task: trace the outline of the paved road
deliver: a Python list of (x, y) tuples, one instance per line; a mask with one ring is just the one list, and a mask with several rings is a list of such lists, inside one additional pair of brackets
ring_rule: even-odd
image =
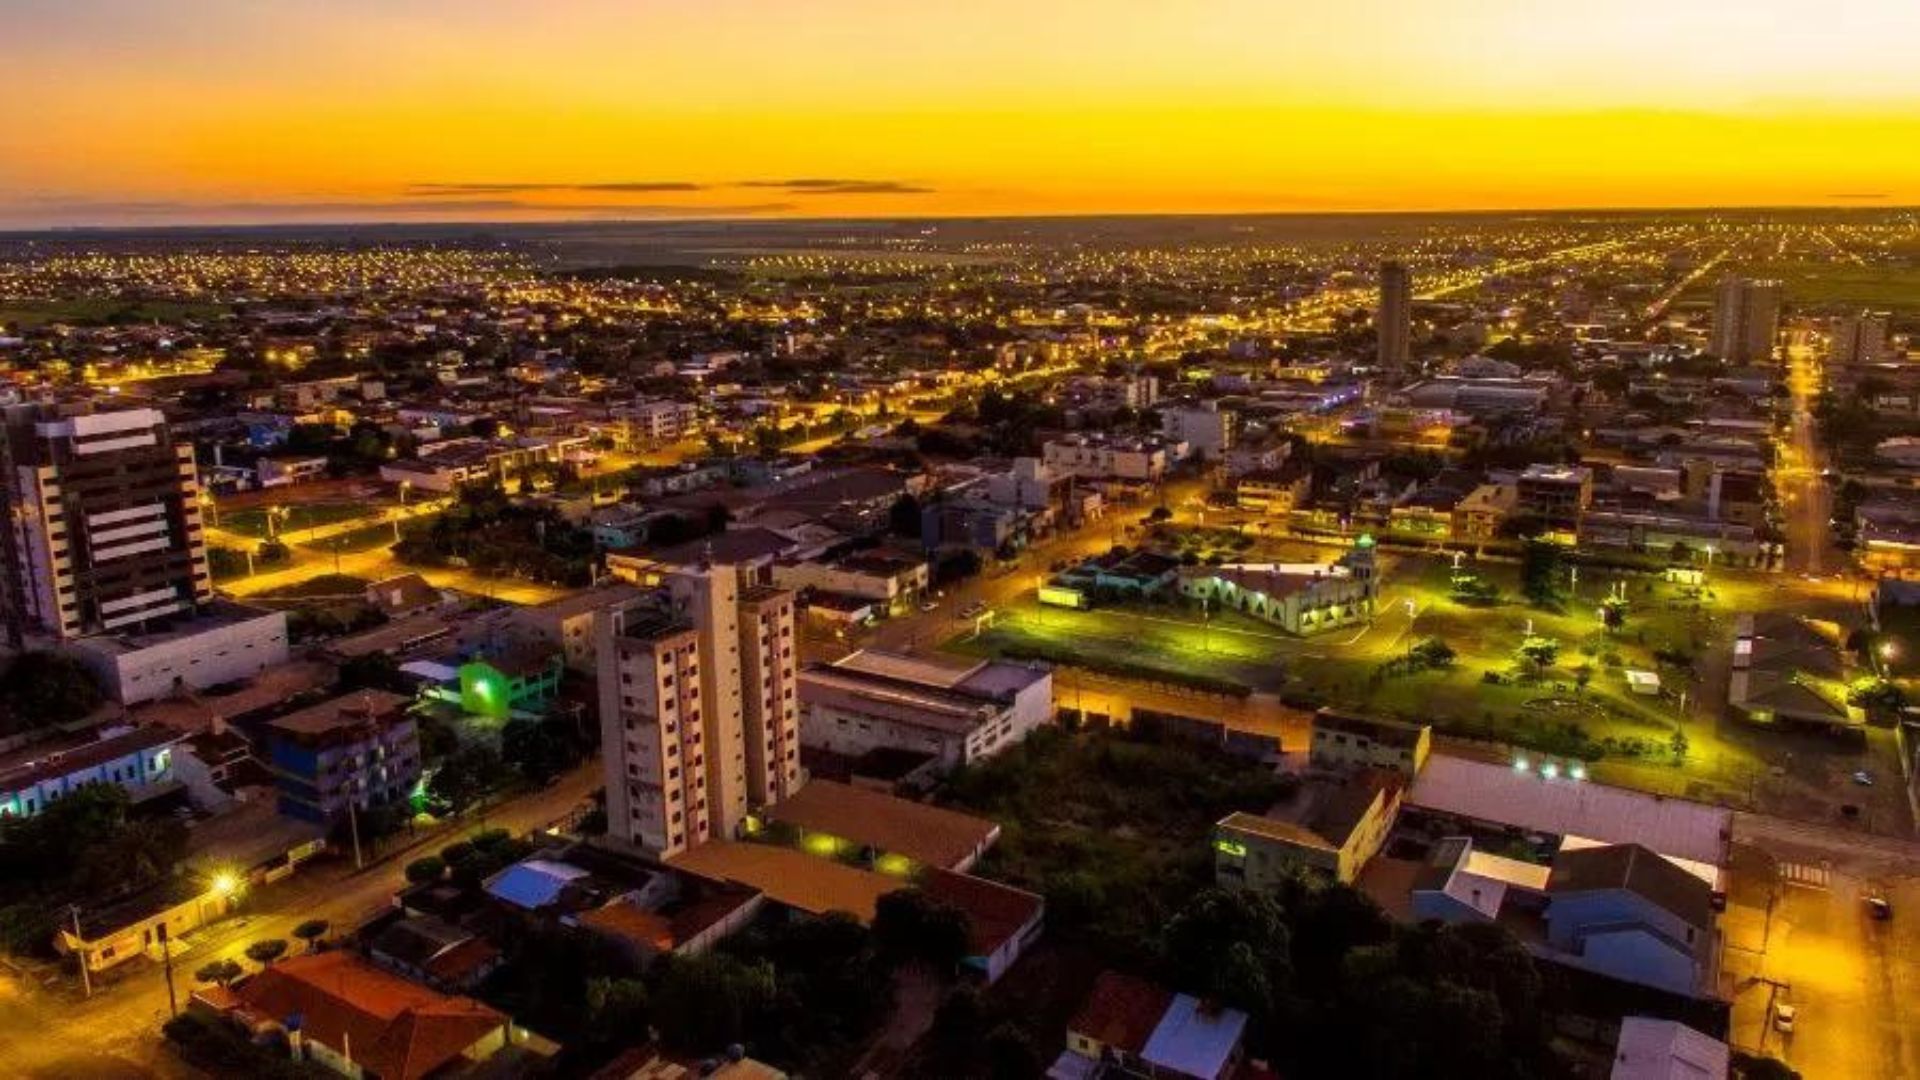
[[(1920, 1029), (1913, 1024), (1913, 996), (1920, 991), (1920, 844), (1772, 817), (1737, 813), (1734, 825), (1734, 856), (1728, 909), (1721, 926), (1726, 935), (1724, 988), (1734, 1001), (1730, 1041), (1737, 1047), (1779, 1056), (1809, 1079), (1876, 1080), (1920, 1076)], [(1791, 1003), (1798, 1011), (1793, 1034), (1775, 1031), (1769, 1019), (1774, 1003)], [(1863, 898), (1871, 891), (1891, 899), (1895, 915), (1885, 923), (1870, 917)]]
[(1832, 492), (1823, 473), (1828, 463), (1816, 435), (1812, 410), (1821, 390), (1823, 369), (1807, 350), (1796, 348), (1789, 353), (1787, 380), (1792, 409), (1787, 436), (1775, 468), (1776, 484), (1784, 511), (1787, 537), (1786, 569), (1791, 573), (1816, 575), (1841, 570), (1845, 566), (1834, 551), (1831, 528)]
[[(0, 1075), (32, 1078), (169, 1077), (192, 1074), (164, 1051), (158, 1027), (168, 1014), (166, 986), (160, 964), (136, 960), (107, 975), (90, 1000), (66, 980), (44, 987), (29, 979), (0, 979)], [(600, 763), (595, 759), (545, 788), (493, 808), (485, 816), (390, 850), (364, 871), (355, 872), (349, 857), (316, 864), (249, 897), (238, 915), (183, 939), (174, 963), (176, 990), (182, 1003), (195, 985), (191, 972), (213, 959), (243, 960), (247, 944), (269, 938), (290, 939), (291, 928), (311, 918), (325, 919), (343, 931), (387, 907), (391, 895), (402, 883), (405, 862), (483, 828), (506, 828), (517, 833), (540, 829), (564, 817), (602, 783)]]

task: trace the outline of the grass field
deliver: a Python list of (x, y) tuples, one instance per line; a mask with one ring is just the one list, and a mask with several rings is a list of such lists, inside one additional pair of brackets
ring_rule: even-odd
[(358, 529), (311, 543), (298, 545), (303, 549), (324, 555), (332, 555), (336, 550), (345, 555), (387, 547), (395, 543), (393, 525), (381, 524)]
[(67, 323), (77, 325), (104, 325), (129, 324), (150, 321), (172, 322), (211, 319), (227, 312), (226, 305), (190, 301), (136, 300), (96, 297), (43, 301), (0, 301), (0, 327), (11, 329), (28, 329), (55, 323)]
[[(1920, 314), (1920, 267), (1889, 265), (1859, 265), (1808, 261), (1789, 261), (1740, 266), (1740, 272), (1747, 276), (1778, 279), (1784, 283), (1787, 301), (1800, 306), (1856, 306)], [(1688, 289), (1685, 298), (1695, 300), (1711, 299), (1715, 282), (1705, 278)]]
[[(296, 504), (289, 507), (276, 526), (281, 534), (358, 518), (376, 512), (378, 508), (357, 502)], [(233, 533), (262, 538), (267, 536), (267, 508), (252, 507), (219, 514), (219, 527)]]

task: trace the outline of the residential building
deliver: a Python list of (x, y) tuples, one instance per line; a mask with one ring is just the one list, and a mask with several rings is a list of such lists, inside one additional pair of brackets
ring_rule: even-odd
[(630, 434), (629, 439), (630, 444), (675, 442), (694, 433), (698, 426), (698, 408), (692, 403), (661, 399), (641, 402), (614, 410), (614, 416)]
[(475, 999), (444, 994), (381, 969), (351, 951), (338, 950), (287, 957), (229, 988), (209, 987), (193, 992), (195, 1007), (228, 1018), (256, 1036), (276, 1031), (284, 1035), (295, 1059), (311, 1062), (354, 1079), (413, 1080), (475, 1067), (500, 1051), (508, 1042), (509, 1018)]
[(324, 456), (307, 456), (303, 457), (262, 457), (255, 463), (259, 487), (264, 488), (290, 485), (324, 478), (327, 474), (329, 460)]
[(928, 589), (930, 568), (924, 559), (874, 552), (864, 552), (834, 560), (794, 559), (776, 561), (771, 567), (773, 585), (794, 591), (813, 590), (833, 595), (874, 601), (883, 613), (896, 614), (908, 609)]
[(4, 538), (8, 543), (10, 618), (16, 631), (30, 626), (64, 641), (90, 634), (129, 630), (172, 616), (189, 614), (213, 600), (192, 444), (174, 441), (164, 416), (155, 408), (79, 414), (49, 406), (14, 406), (6, 409), (6, 496), (12, 524)]
[(1385, 769), (1362, 769), (1337, 777), (1317, 776), (1304, 779), (1289, 795), (1261, 814), (1234, 812), (1216, 824), (1213, 839), (1216, 880), (1222, 885), (1274, 892), (1302, 870), (1351, 885), (1365, 865), (1380, 850), (1399, 812), (1406, 778)]
[(1728, 276), (1720, 282), (1716, 295), (1710, 349), (1712, 354), (1732, 363), (1741, 364), (1764, 362), (1773, 358), (1783, 296), (1781, 282)]
[(710, 838), (734, 836), (752, 807), (774, 804), (800, 785), (793, 593), (744, 583), (736, 567), (717, 565), (669, 569), (660, 575), (661, 584), (626, 602), (601, 611), (596, 624), (603, 750), (607, 779), (610, 835), (658, 857), (670, 856)]
[(1527, 467), (1517, 479), (1515, 512), (1534, 518), (1549, 532), (1577, 535), (1583, 519), (1592, 502), (1593, 492), (1593, 472), (1585, 467), (1536, 463)]
[(1411, 362), (1411, 311), (1413, 287), (1411, 273), (1403, 263), (1387, 262), (1379, 268), (1379, 298), (1375, 321), (1377, 340), (1377, 363), (1384, 370), (1402, 370)]
[(1234, 445), (1238, 424), (1238, 414), (1221, 407), (1219, 401), (1204, 401), (1197, 403), (1180, 403), (1163, 408), (1160, 413), (1162, 434), (1168, 439), (1188, 446), (1190, 455), (1210, 462), (1219, 461)]
[(275, 776), (281, 812), (295, 818), (328, 825), (353, 812), (405, 804), (421, 778), (422, 766), (417, 727), (407, 710), (411, 699), (385, 691), (370, 690), (356, 692), (289, 713), (265, 725), (269, 765)]
[(1610, 1080), (1728, 1080), (1732, 1056), (1728, 1044), (1676, 1021), (1644, 1016), (1631, 1016), (1622, 1018)]
[(831, 664), (811, 667), (800, 673), (801, 736), (806, 745), (853, 757), (878, 749), (916, 750), (935, 755), (945, 770), (991, 755), (1017, 743), (1052, 717), (1052, 677), (1050, 671), (1007, 662), (987, 661), (971, 662), (943, 657), (915, 657), (863, 649)]
[(36, 743), (0, 757), (0, 818), (35, 816), (66, 795), (91, 784), (113, 784), (126, 790), (131, 800), (137, 803), (178, 788), (173, 768), (174, 746), (184, 738), (181, 732), (158, 726), (104, 728), (83, 738)]
[(1311, 488), (1312, 468), (1304, 464), (1288, 463), (1276, 468), (1255, 470), (1240, 475), (1234, 485), (1234, 495), (1238, 509), (1277, 517), (1285, 517), (1304, 505)]
[(1882, 364), (1892, 359), (1889, 335), (1890, 315), (1886, 312), (1862, 311), (1833, 319), (1830, 325), (1827, 361), (1833, 364)]
[(1109, 971), (1101, 974), (1068, 1027), (1067, 1047), (1046, 1073), (1049, 1080), (1099, 1080), (1106, 1077), (1146, 1077), (1155, 1080), (1225, 1080), (1236, 1075), (1243, 1061), (1243, 1045), (1249, 1018), (1243, 1011), (1204, 1002), (1190, 995), (1172, 992), (1144, 979)]
[(1410, 780), (1419, 774), (1431, 752), (1431, 726), (1362, 716), (1324, 708), (1316, 713), (1313, 722), (1310, 755), (1311, 764), (1321, 768), (1348, 769), (1376, 768), (1396, 771)]
[(1048, 440), (1043, 446), (1043, 461), (1049, 469), (1087, 479), (1110, 479), (1154, 484), (1164, 477), (1171, 458), (1181, 456), (1170, 452), (1178, 449), (1179, 444), (1143, 437), (1123, 438), (1082, 434)]
[(54, 948), (63, 955), (79, 956), (90, 972), (102, 972), (139, 956), (161, 961), (169, 949), (176, 958), (182, 954), (179, 938), (223, 918), (233, 909), (234, 897), (229, 891), (212, 889), (188, 877), (173, 877), (105, 906), (91, 905), (81, 908), (71, 919), (61, 920), (54, 936)]

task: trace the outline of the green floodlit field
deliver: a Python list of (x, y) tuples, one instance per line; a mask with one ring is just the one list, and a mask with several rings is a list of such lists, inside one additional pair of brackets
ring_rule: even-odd
[[(1689, 669), (1668, 661), (1698, 658), (1729, 635), (1733, 613), (1760, 601), (1750, 583), (1720, 582), (1701, 595), (1646, 575), (1588, 572), (1557, 613), (1534, 608), (1520, 598), (1518, 567), (1488, 563), (1479, 572), (1502, 591), (1501, 602), (1485, 607), (1464, 606), (1451, 597), (1451, 569), (1444, 559), (1400, 558), (1389, 577), (1374, 624), (1298, 639), (1244, 616), (1228, 615), (1203, 624), (1195, 611), (1172, 605), (1131, 605), (1080, 612), (1019, 603), (978, 640), (962, 637), (948, 647), (977, 655), (1041, 656), (1146, 681), (1214, 680), (1237, 684), (1300, 704), (1333, 704), (1437, 724), (1445, 730), (1576, 753), (1665, 761), (1681, 715), (1679, 692), (1689, 687)], [(1449, 668), (1406, 671), (1401, 667), (1410, 648), (1428, 637), (1444, 641), (1457, 656)], [(1609, 634), (1598, 617), (1598, 603), (1617, 579), (1626, 582), (1631, 608), (1624, 626)], [(1530, 630), (1559, 644), (1552, 666), (1537, 672), (1514, 655)], [(1687, 724), (1690, 763), (1703, 763), (1732, 751), (1711, 743), (1710, 725)], [(1635, 694), (1627, 687), (1626, 670), (1658, 671), (1667, 691), (1658, 697)], [(1419, 614), (1409, 623), (1405, 604), (1411, 599)]]
[[(292, 504), (276, 526), (281, 534), (363, 517), (378, 512), (378, 508), (359, 502)], [(261, 506), (219, 514), (219, 527), (232, 533), (262, 538), (267, 537), (267, 510)]]

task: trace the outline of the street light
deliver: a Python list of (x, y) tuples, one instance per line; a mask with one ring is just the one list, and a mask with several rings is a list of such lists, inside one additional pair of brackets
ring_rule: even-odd
[(213, 896), (223, 899), (230, 899), (237, 894), (241, 886), (241, 882), (238, 876), (230, 871), (222, 871), (216, 873), (209, 882), (209, 891)]

